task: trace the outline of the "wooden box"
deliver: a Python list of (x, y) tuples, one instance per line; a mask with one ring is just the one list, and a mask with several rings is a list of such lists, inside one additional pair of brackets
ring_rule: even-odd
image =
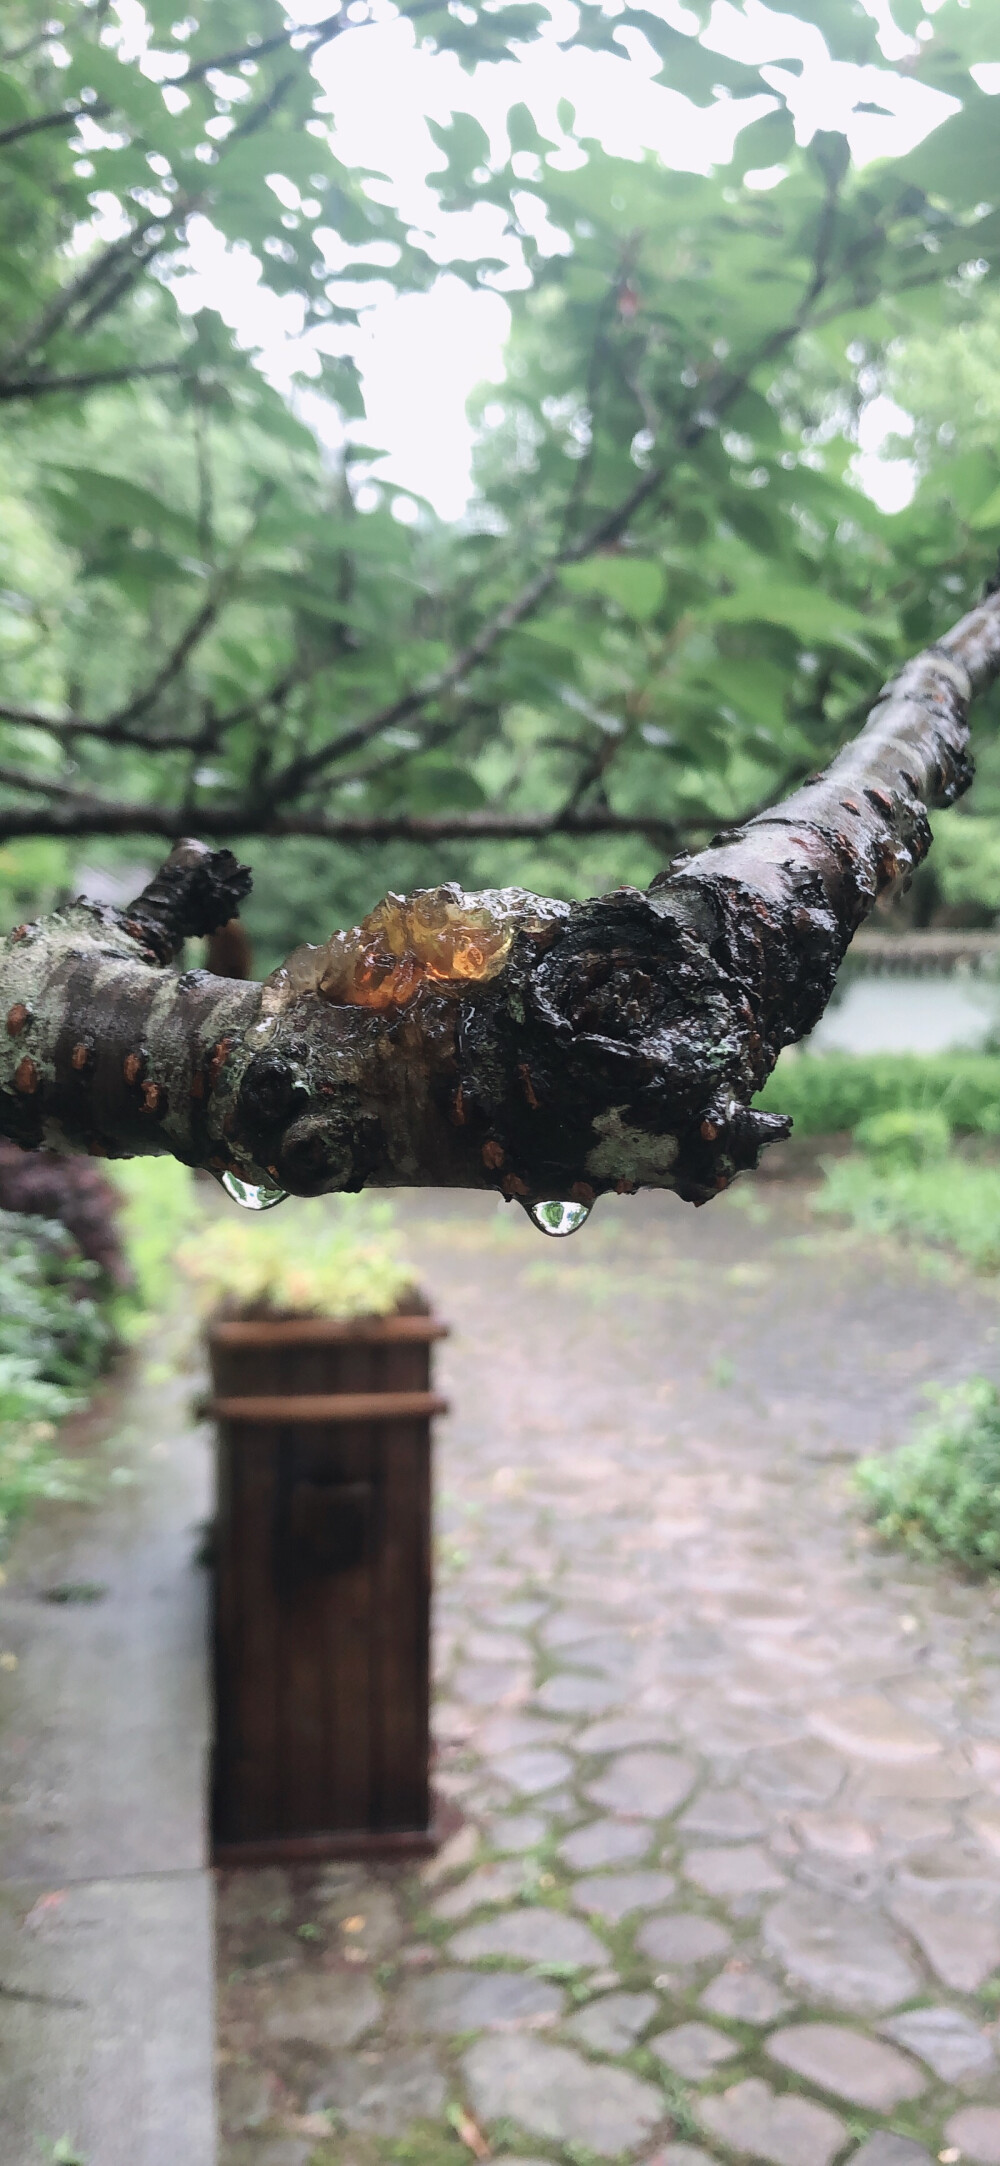
[(218, 1441), (218, 1523), (215, 1594), (213, 1828), (214, 1856), (221, 1863), (427, 1851), (433, 1848), (428, 1783), (431, 1419), (446, 1404), (430, 1390), (431, 1346), (445, 1328), (428, 1314), (401, 1314), (343, 1324), (315, 1317), (216, 1322), (208, 1334)]

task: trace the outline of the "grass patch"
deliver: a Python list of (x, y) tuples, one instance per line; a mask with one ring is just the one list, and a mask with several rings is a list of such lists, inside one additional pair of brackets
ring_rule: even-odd
[(870, 1457), (859, 1462), (854, 1478), (867, 1515), (884, 1541), (900, 1544), (918, 1557), (951, 1557), (972, 1574), (1000, 1571), (1000, 1391), (985, 1378), (974, 1378), (958, 1387), (938, 1392), (936, 1413), (909, 1442), (892, 1455)]
[(130, 1337), (143, 1328), (147, 1314), (170, 1308), (179, 1284), (175, 1258), (178, 1245), (196, 1224), (201, 1204), (191, 1170), (170, 1157), (140, 1158), (107, 1162), (106, 1171), (123, 1198), (120, 1224), (135, 1285), (134, 1292), (122, 1297), (115, 1317), (124, 1336)]
[(1000, 1166), (951, 1151), (939, 1157), (906, 1163), (905, 1157), (859, 1154), (824, 1164), (825, 1184), (812, 1201), (816, 1211), (846, 1217), (857, 1229), (875, 1236), (908, 1235), (932, 1244), (953, 1249), (978, 1271), (992, 1274), (1000, 1270)]
[(693, 2141), (700, 2138), (703, 2133), (693, 2113), (688, 2090), (679, 2077), (671, 2070), (661, 2067), (658, 2071), (659, 2083), (664, 2095), (666, 2109), (671, 2121), (673, 2135), (680, 2140)]

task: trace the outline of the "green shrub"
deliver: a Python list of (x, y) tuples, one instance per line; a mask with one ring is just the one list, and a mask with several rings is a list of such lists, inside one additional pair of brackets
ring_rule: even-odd
[(951, 1127), (940, 1109), (885, 1111), (868, 1116), (854, 1129), (854, 1140), (882, 1171), (934, 1164), (946, 1157), (952, 1141)]
[(0, 1538), (35, 1497), (77, 1494), (78, 1480), (75, 1470), (55, 1453), (57, 1424), (79, 1405), (105, 1362), (112, 1339), (111, 1323), (90, 1290), (102, 1278), (97, 1266), (82, 1261), (62, 1226), (36, 1217), (0, 1212)]
[(790, 1114), (799, 1134), (827, 1134), (855, 1130), (861, 1122), (887, 1112), (940, 1111), (953, 1130), (1000, 1136), (1000, 1057), (983, 1054), (894, 1055), (882, 1054), (862, 1058), (839, 1053), (820, 1054), (789, 1049), (756, 1101), (766, 1110)]
[(1000, 1394), (993, 1382), (977, 1377), (959, 1387), (939, 1392), (936, 1416), (894, 1454), (861, 1460), (854, 1475), (867, 1514), (884, 1540), (901, 1543), (917, 1556), (948, 1555), (975, 1573), (1000, 1570)]
[(89, 1386), (104, 1364), (111, 1338), (111, 1325), (94, 1295), (101, 1276), (97, 1266), (81, 1259), (65, 1229), (54, 1221), (0, 1211), (0, 1360), (10, 1356), (25, 1363), (44, 1384), (65, 1386), (73, 1393)]
[(0, 1360), (0, 1541), (32, 1502), (41, 1497), (63, 1498), (80, 1494), (79, 1472), (54, 1450), (57, 1433), (55, 1420), (39, 1417), (35, 1411), (42, 1393), (47, 1393), (50, 1410), (60, 1419), (75, 1403), (56, 1387), (40, 1387), (31, 1376), (14, 1374), (14, 1365)]

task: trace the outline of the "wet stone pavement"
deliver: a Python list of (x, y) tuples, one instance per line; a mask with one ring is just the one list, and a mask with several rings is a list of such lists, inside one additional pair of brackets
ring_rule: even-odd
[(851, 1461), (906, 1434), (927, 1383), (998, 1368), (998, 1290), (933, 1257), (864, 1242), (812, 1217), (806, 1183), (770, 1180), (695, 1215), (663, 1197), (602, 1206), (572, 1242), (545, 1242), (521, 1215), (476, 1198), (412, 1200), (403, 1209), (409, 1242), (437, 1306), (454, 1327), (438, 1369), (455, 1411), (439, 1428), (436, 1773), (456, 1831), (425, 1867), (267, 1869), (220, 1876), (219, 2048), (222, 2166), (459, 2166), (474, 2156), (575, 2166), (616, 2158), (642, 2166), (926, 2166), (929, 2160), (1000, 2164), (1000, 1595), (873, 1547), (850, 1499)]

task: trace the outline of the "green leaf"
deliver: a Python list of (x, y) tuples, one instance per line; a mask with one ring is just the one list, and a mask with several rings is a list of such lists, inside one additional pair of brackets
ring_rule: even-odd
[[(935, 196), (942, 197), (963, 208), (972, 208), (984, 201), (995, 201), (1000, 194), (1000, 112), (996, 101), (978, 92), (970, 79), (965, 109), (950, 116), (910, 153), (895, 169), (901, 183), (910, 183)], [(969, 235), (969, 254), (974, 253), (974, 229)]]
[(166, 535), (196, 551), (198, 542), (197, 522), (188, 514), (165, 502), (147, 487), (124, 476), (81, 466), (62, 465), (50, 469), (56, 488), (66, 493), (92, 525), (95, 520), (130, 530), (140, 527)]
[(1000, 486), (998, 486), (969, 518), (968, 523), (975, 531), (988, 531), (1000, 527)]
[(881, 62), (876, 23), (860, 0), (794, 0), (794, 13), (797, 19), (811, 23), (819, 29), (833, 59), (861, 64)]
[(749, 123), (737, 136), (729, 171), (742, 179), (748, 171), (759, 170), (765, 171), (785, 161), (793, 150), (795, 141), (794, 124), (788, 109), (783, 105)]
[(758, 657), (745, 657), (737, 661), (717, 660), (705, 674), (705, 682), (711, 695), (745, 716), (757, 726), (772, 731), (782, 729), (789, 687), (787, 673), (775, 664)]
[(490, 150), (489, 137), (480, 122), (471, 114), (459, 111), (448, 124), (438, 123), (428, 116), (426, 125), (433, 140), (445, 154), (450, 176), (467, 182), (476, 169), (488, 165)]
[(528, 106), (521, 101), (511, 106), (507, 114), (506, 123), (511, 152), (527, 152), (543, 155), (548, 150), (554, 148), (553, 139), (542, 136)]
[[(485, 796), (481, 786), (471, 771), (443, 754), (431, 752), (414, 762), (406, 769), (404, 799), (406, 809), (415, 813), (431, 813), (444, 810), (477, 810), (485, 803)], [(398, 800), (399, 777), (397, 772), (392, 778), (392, 799)]]
[(8, 127), (16, 124), (30, 116), (30, 107), (27, 99), (17, 82), (7, 73), (1, 73), (0, 78), (0, 125)]
[(821, 588), (761, 581), (710, 604), (702, 613), (710, 622), (738, 624), (768, 624), (787, 630), (805, 644), (847, 646), (856, 653), (859, 641), (888, 636), (885, 623), (877, 625), (857, 611), (824, 592)]
[(617, 19), (619, 24), (638, 28), (662, 60), (661, 77), (669, 87), (702, 106), (716, 102), (720, 89), (724, 95), (743, 97), (759, 94), (762, 87), (759, 70), (754, 66), (709, 49), (695, 36), (677, 30), (652, 11), (629, 7)]
[(661, 565), (653, 560), (622, 555), (598, 555), (583, 563), (565, 568), (561, 575), (562, 584), (571, 592), (585, 596), (602, 596), (615, 603), (636, 621), (644, 622), (654, 615), (664, 599), (665, 579)]
[(74, 53), (64, 78), (64, 95), (79, 95), (82, 90), (90, 88), (115, 111), (155, 130), (162, 124), (164, 111), (162, 94), (158, 86), (143, 75), (136, 64), (124, 64), (107, 47), (98, 45), (93, 39), (86, 39)]

